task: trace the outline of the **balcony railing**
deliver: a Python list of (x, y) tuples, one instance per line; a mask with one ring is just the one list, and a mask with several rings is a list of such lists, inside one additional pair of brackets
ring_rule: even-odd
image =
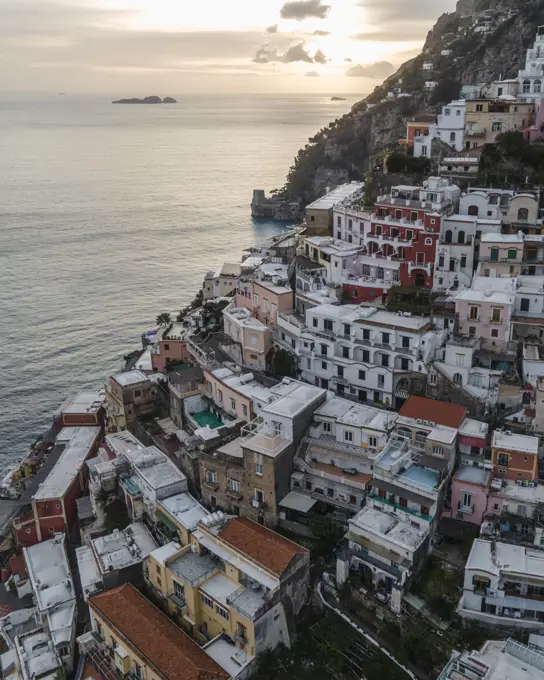
[(523, 261), (519, 259), (518, 260), (517, 256), (512, 258), (508, 257), (492, 257), (490, 255), (486, 256), (479, 256), (479, 260), (484, 262), (499, 263), (507, 263), (511, 264), (515, 263), (519, 264)]
[(211, 481), (213, 480), (206, 479), (203, 483), (204, 486), (209, 489), (216, 491), (219, 487), (219, 483), (216, 481)]
[(371, 494), (370, 497), (373, 500), (385, 505), (417, 517), (429, 522), (433, 519), (429, 515), (425, 515), (420, 512), (399, 504), (393, 501), (381, 497), (376, 494)]

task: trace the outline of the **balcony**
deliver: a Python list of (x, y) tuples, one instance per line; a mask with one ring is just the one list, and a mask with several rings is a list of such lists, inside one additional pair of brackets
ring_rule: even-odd
[(238, 501), (242, 499), (243, 495), (241, 489), (240, 491), (236, 491), (232, 489), (228, 489), (226, 493), (227, 497)]
[(493, 257), (490, 255), (486, 256), (479, 256), (479, 260), (483, 262), (499, 263), (516, 264), (521, 264), (522, 260), (518, 259), (517, 256), (513, 258), (505, 257)]
[(429, 277), (432, 272), (433, 263), (418, 263), (408, 262), (408, 272), (410, 276), (413, 271), (420, 270), (424, 270)]
[(216, 491), (217, 491), (219, 487), (219, 483), (216, 481), (212, 481), (207, 479), (203, 482), (203, 486), (211, 490)]
[(529, 257), (523, 254), (522, 263), (524, 264), (531, 265), (535, 265), (544, 264), (544, 254), (534, 257), (533, 256)]
[(458, 512), (462, 515), (470, 515), (474, 514), (474, 506), (473, 504), (469, 506), (461, 505), (461, 503), (459, 503), (458, 508)]
[(175, 606), (181, 610), (186, 606), (186, 602), (185, 597), (181, 596), (178, 596), (176, 593), (169, 595), (168, 598)]
[[(413, 240), (406, 240), (396, 236), (389, 236), (370, 232), (367, 235), (367, 239), (376, 241), (381, 245), (387, 244), (396, 247), (402, 246), (407, 247), (412, 245)], [(377, 220), (395, 224), (400, 226), (411, 227), (423, 227), (423, 222), (420, 221), (414, 222), (407, 220), (389, 217), (387, 218), (377, 218)]]
[(370, 494), (370, 498), (375, 501), (384, 505), (409, 514), (429, 522), (433, 519), (429, 515), (425, 515), (419, 512), (390, 500), (381, 497), (376, 494)]
[(252, 507), (257, 509), (262, 510), (266, 508), (266, 503), (263, 499), (255, 498), (257, 497), (252, 497), (251, 499), (251, 503)]
[(487, 129), (479, 126), (467, 125), (465, 128), (465, 135), (469, 137), (485, 137), (487, 133)]

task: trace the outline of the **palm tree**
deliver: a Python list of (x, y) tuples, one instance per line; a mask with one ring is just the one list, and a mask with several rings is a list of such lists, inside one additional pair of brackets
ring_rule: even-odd
[(164, 312), (160, 314), (159, 314), (156, 319), (156, 324), (161, 327), (165, 327), (171, 324), (171, 315), (168, 313)]

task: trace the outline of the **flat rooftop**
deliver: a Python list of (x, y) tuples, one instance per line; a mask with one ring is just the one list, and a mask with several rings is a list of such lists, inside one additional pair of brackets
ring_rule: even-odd
[(230, 643), (224, 635), (213, 640), (203, 648), (210, 658), (214, 660), (228, 674), (229, 678), (236, 678), (254, 658), (231, 642)]
[(91, 414), (96, 415), (102, 406), (104, 401), (104, 393), (99, 391), (82, 391), (72, 397), (69, 397), (61, 406), (59, 410), (63, 415), (82, 414)]
[(352, 530), (357, 528), (381, 535), (397, 543), (410, 550), (415, 550), (428, 535), (428, 528), (422, 530), (416, 528), (410, 524), (403, 521), (396, 516), (382, 511), (369, 505), (364, 508), (353, 518), (348, 521)]
[(189, 549), (177, 558), (168, 561), (168, 567), (176, 574), (194, 586), (198, 585), (220, 569), (218, 562), (208, 555), (201, 555), (194, 553)]
[(477, 538), (473, 543), (471, 551), (465, 567), (466, 570), (485, 571), (497, 575), (504, 573), (520, 574), (544, 580), (544, 552), (532, 548), (519, 545), (508, 544), (497, 541), (489, 541)]
[(92, 548), (86, 545), (76, 548), (76, 557), (81, 584), (84, 593), (89, 594), (94, 593), (102, 584), (102, 580), (98, 566), (96, 562)]
[(283, 395), (263, 408), (263, 412), (273, 415), (293, 417), (321, 398), (325, 396), (326, 390), (297, 381), (285, 382), (285, 387), (288, 388)]
[(462, 436), (479, 438), (484, 439), (486, 438), (489, 430), (489, 426), (487, 423), (477, 420), (469, 418), (466, 418), (459, 429), (459, 435)]
[(357, 404), (352, 406), (344, 415), (338, 418), (338, 422), (345, 425), (357, 427), (362, 427), (377, 431), (385, 432), (389, 431), (395, 422), (397, 417), (397, 413), (392, 413), (378, 408)]
[(482, 469), (477, 467), (472, 466), (470, 467), (462, 467), (454, 474), (454, 480), (484, 486), (488, 485), (492, 472), (489, 470)]
[(525, 453), (534, 455), (538, 455), (539, 443), (538, 437), (529, 436), (510, 432), (509, 430), (494, 430), (492, 437), (492, 447), (495, 448)]
[(83, 466), (100, 434), (100, 427), (88, 427), (64, 428), (58, 437), (65, 437), (69, 431), (70, 438), (54, 467), (34, 495), (33, 499), (37, 501), (51, 499), (59, 499), (63, 497), (77, 478)]
[(65, 550), (64, 542), (65, 538), (63, 534), (58, 534), (54, 538), (23, 549), (26, 564), (33, 591), (36, 604), (40, 612), (46, 612), (60, 605), (70, 603), (75, 600), (75, 592), (70, 569)]
[(106, 446), (118, 457), (135, 450), (140, 450), (145, 448), (144, 446), (134, 435), (127, 431), (120, 432), (106, 435), (105, 440)]
[(212, 598), (225, 606), (229, 607), (229, 598), (238, 590), (240, 586), (226, 577), (223, 573), (217, 573), (207, 581), (201, 585), (200, 590), (208, 595)]
[(134, 385), (144, 382), (148, 382), (150, 378), (140, 371), (136, 370), (129, 371), (111, 377), (117, 382), (117, 383), (123, 387)]
[(130, 451), (125, 455), (137, 474), (155, 491), (167, 487), (171, 486), (177, 483), (182, 484), (187, 483), (187, 478), (172, 462), (172, 461), (155, 446), (150, 446), (140, 450), (134, 451)]
[(209, 514), (207, 510), (192, 496), (188, 493), (184, 492), (170, 497), (158, 502), (158, 507), (163, 508), (180, 524), (189, 531), (193, 531), (201, 519)]
[(324, 196), (318, 199), (312, 203), (306, 206), (306, 210), (311, 209), (329, 210), (339, 203), (353, 198), (364, 189), (364, 183), (356, 182), (351, 182), (339, 186)]
[(124, 531), (116, 530), (112, 533), (92, 540), (91, 545), (100, 570), (102, 574), (123, 569), (135, 564), (142, 563), (157, 546), (147, 527), (142, 522), (135, 522), (127, 527)]

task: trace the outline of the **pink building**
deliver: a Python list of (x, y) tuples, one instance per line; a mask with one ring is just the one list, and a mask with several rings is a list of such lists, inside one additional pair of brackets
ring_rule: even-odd
[(512, 278), (488, 278), (479, 276), (474, 278), (472, 288), (461, 292), (455, 297), (455, 309), (459, 324), (459, 335), (481, 338), (481, 345), (482, 349), (494, 352), (508, 352), (511, 333), (511, 317), (515, 299), (516, 279)]
[[(451, 488), (451, 509), (449, 516), (476, 524), (480, 526), (486, 513), (490, 487), (493, 475), (492, 471), (477, 467), (462, 467), (454, 475)], [(443, 514), (448, 516), (447, 512)]]
[(275, 325), (278, 312), (289, 313), (294, 310), (294, 294), (286, 278), (274, 277), (270, 280), (266, 279), (248, 279), (240, 281), (237, 288), (236, 307), (249, 309), (254, 317), (266, 325)]
[(184, 363), (190, 360), (190, 356), (187, 349), (186, 342), (186, 329), (182, 323), (175, 322), (166, 330), (160, 339), (156, 341), (151, 352), (152, 367), (154, 372), (159, 372), (164, 373), (167, 369), (167, 364)]
[(532, 125), (524, 130), (524, 138), (531, 143), (544, 139), (544, 99), (535, 100), (535, 112)]

